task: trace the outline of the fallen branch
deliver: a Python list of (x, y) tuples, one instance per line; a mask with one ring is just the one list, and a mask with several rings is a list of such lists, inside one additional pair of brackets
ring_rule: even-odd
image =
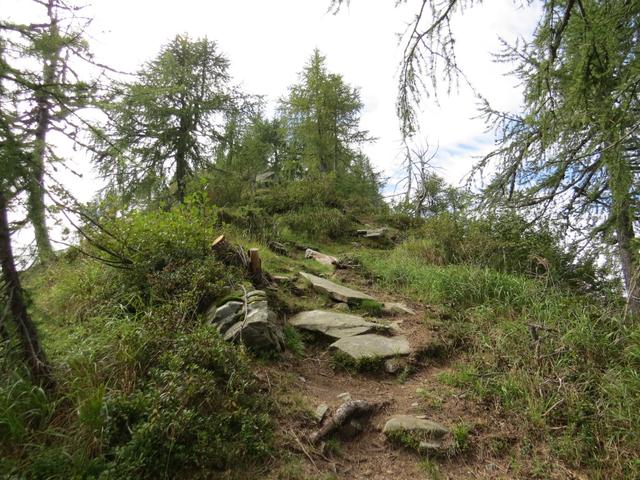
[(387, 402), (377, 403), (372, 403), (362, 400), (352, 400), (342, 404), (336, 411), (332, 417), (316, 432), (309, 436), (309, 440), (312, 444), (316, 444), (343, 426), (353, 417), (360, 417), (371, 414), (385, 406)]

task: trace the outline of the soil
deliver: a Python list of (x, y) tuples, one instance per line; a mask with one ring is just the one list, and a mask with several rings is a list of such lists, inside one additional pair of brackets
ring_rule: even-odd
[[(277, 420), (281, 453), (264, 479), (367, 479), (374, 480), (445, 479), (584, 478), (553, 459), (543, 443), (536, 445), (525, 439), (518, 419), (506, 417), (492, 405), (481, 402), (470, 393), (443, 383), (442, 375), (453, 371), (459, 354), (432, 357), (433, 347), (441, 344), (438, 333), (430, 329), (428, 319), (436, 314), (437, 308), (418, 304), (376, 288), (352, 270), (337, 270), (334, 280), (367, 293), (382, 301), (401, 302), (415, 310), (416, 314), (387, 317), (390, 321), (397, 322), (413, 348), (426, 353), (415, 356), (411, 373), (357, 372), (337, 367), (327, 349), (328, 342), (306, 342), (304, 355), (299, 356), (289, 353), (282, 359), (263, 365), (258, 375), (272, 392), (282, 408)], [(460, 452), (428, 458), (404, 447), (390, 443), (381, 432), (388, 417), (397, 414), (423, 415), (453, 430), (466, 428), (470, 432)], [(347, 391), (353, 399), (385, 404), (383, 408), (368, 418), (362, 431), (354, 435), (339, 435), (315, 447), (306, 440), (319, 427), (312, 415), (317, 406), (324, 403), (330, 407), (329, 416), (343, 403), (339, 396)]]

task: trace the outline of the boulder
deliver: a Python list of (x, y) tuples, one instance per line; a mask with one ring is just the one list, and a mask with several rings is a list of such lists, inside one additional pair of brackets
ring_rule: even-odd
[(246, 319), (238, 321), (227, 330), (223, 338), (227, 341), (235, 343), (242, 343), (254, 351), (267, 352), (280, 352), (284, 350), (284, 340), (283, 335), (279, 327), (273, 322), (275, 315), (267, 310), (257, 310), (247, 315)]
[(206, 316), (209, 323), (216, 324), (221, 321), (229, 317), (233, 316), (239, 311), (243, 308), (243, 302), (237, 301), (230, 301), (218, 307), (212, 306), (207, 312)]
[(368, 359), (384, 359), (399, 356), (405, 356), (411, 354), (412, 350), (406, 338), (402, 336), (389, 337), (373, 334), (366, 334), (356, 336), (344, 337), (333, 343), (330, 348), (347, 355), (356, 362)]
[(390, 418), (386, 423), (383, 429), (383, 432), (389, 440), (400, 443), (407, 447), (414, 449), (420, 452), (427, 453), (431, 452), (435, 453), (441, 451), (443, 442), (449, 435), (450, 431), (445, 427), (435, 422), (409, 415), (397, 415)]
[(209, 322), (216, 327), (225, 340), (237, 343), (243, 343), (253, 350), (262, 351), (278, 352), (284, 350), (284, 340), (282, 330), (276, 323), (276, 315), (269, 309), (265, 291), (256, 290), (246, 293), (246, 312), (245, 310), (245, 301), (231, 300), (218, 307), (213, 306), (208, 311), (206, 315)]
[(328, 336), (336, 339), (358, 335), (369, 332), (381, 330), (388, 330), (387, 326), (367, 321), (360, 316), (330, 311), (314, 310), (300, 313), (291, 318), (288, 323), (297, 328), (321, 333)]
[(358, 303), (364, 300), (375, 300), (375, 298), (369, 295), (335, 283), (323, 278), (304, 272), (300, 272), (300, 275), (310, 283), (314, 290), (328, 295), (336, 301), (348, 303)]
[(314, 250), (309, 248), (305, 252), (305, 259), (313, 259), (323, 264), (328, 265), (336, 265), (338, 262), (337, 258)]

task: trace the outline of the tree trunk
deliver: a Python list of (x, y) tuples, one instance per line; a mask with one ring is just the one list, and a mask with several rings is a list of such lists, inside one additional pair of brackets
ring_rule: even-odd
[(8, 205), (4, 193), (0, 191), (0, 261), (3, 281), (5, 286), (11, 318), (13, 319), (20, 342), (24, 359), (34, 379), (50, 390), (55, 389), (55, 383), (53, 379), (51, 368), (48, 362), (39, 340), (36, 328), (27, 310), (25, 298), (18, 273), (15, 266), (15, 262), (12, 250), (8, 217)]
[(38, 257), (41, 262), (47, 262), (53, 255), (53, 250), (46, 222), (46, 212), (44, 182), (44, 158), (34, 151), (32, 166), (31, 178), (28, 183), (28, 199), (27, 203), (29, 220), (33, 226), (38, 253)]
[(617, 244), (620, 258), (620, 264), (627, 296), (627, 311), (633, 322), (640, 314), (640, 286), (638, 282), (640, 273), (640, 266), (637, 255), (633, 250), (634, 246), (635, 234), (633, 226), (633, 219), (635, 215), (631, 201), (631, 193), (633, 185), (633, 176), (630, 166), (617, 148), (611, 148), (611, 145), (617, 145), (615, 137), (612, 142), (605, 144), (604, 148), (607, 152), (606, 165), (609, 177), (608, 182), (612, 197), (611, 214), (614, 220)]
[(186, 188), (186, 174), (187, 170), (186, 165), (186, 161), (184, 153), (182, 150), (178, 150), (176, 157), (176, 171), (175, 176), (177, 187), (177, 199), (179, 203), (184, 203)]
[(635, 236), (628, 206), (618, 213), (616, 221), (616, 233), (621, 265), (627, 296), (628, 313), (634, 318), (638, 318), (640, 314), (640, 284), (638, 276), (640, 275), (640, 266), (633, 250), (633, 242)]
[[(58, 65), (60, 60), (60, 47), (44, 56), (42, 70), (42, 80), (43, 88), (36, 90), (36, 122), (34, 134), (35, 140), (29, 183), (27, 183), (28, 195), (28, 216), (34, 230), (39, 259), (47, 262), (53, 255), (53, 251), (46, 222), (45, 188), (44, 183), (46, 152), (46, 138), (51, 125), (51, 116), (50, 93), (46, 90), (54, 88), (57, 78)], [(54, 0), (48, 0), (47, 6), (49, 21), (49, 32), (54, 41), (59, 36)]]

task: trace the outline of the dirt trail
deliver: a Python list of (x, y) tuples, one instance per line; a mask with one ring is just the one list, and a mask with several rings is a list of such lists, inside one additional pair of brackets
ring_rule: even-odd
[[(380, 372), (352, 372), (332, 366), (331, 355), (323, 343), (308, 344), (302, 357), (291, 355), (282, 361), (265, 368), (264, 374), (296, 403), (301, 404), (310, 412), (324, 402), (334, 411), (342, 402), (338, 395), (348, 392), (353, 399), (388, 403), (387, 407), (373, 415), (365, 425), (365, 430), (352, 438), (329, 442), (329, 448), (316, 448), (307, 443), (306, 438), (318, 428), (312, 418), (297, 416), (279, 419), (284, 448), (291, 450), (300, 461), (298, 465), (303, 471), (301, 476), (288, 473), (286, 465), (268, 477), (275, 479), (371, 479), (375, 480), (444, 479), (497, 479), (532, 478), (522, 472), (531, 470), (522, 464), (528, 460), (515, 453), (519, 437), (517, 428), (488, 406), (473, 400), (467, 392), (445, 385), (438, 377), (451, 371), (451, 359), (423, 357), (417, 362), (412, 373), (403, 377)], [(453, 455), (429, 459), (403, 447), (390, 444), (382, 433), (382, 428), (388, 418), (396, 414), (422, 415), (451, 429), (467, 427), (469, 431), (464, 451)], [(399, 315), (390, 320), (399, 321), (403, 333), (415, 349), (438, 342), (438, 333), (429, 329), (425, 318), (433, 314), (431, 310), (368, 284), (353, 272), (338, 270), (335, 280), (369, 294), (382, 301), (401, 301), (416, 311), (415, 315)], [(558, 478), (571, 478), (570, 474), (558, 465)]]

